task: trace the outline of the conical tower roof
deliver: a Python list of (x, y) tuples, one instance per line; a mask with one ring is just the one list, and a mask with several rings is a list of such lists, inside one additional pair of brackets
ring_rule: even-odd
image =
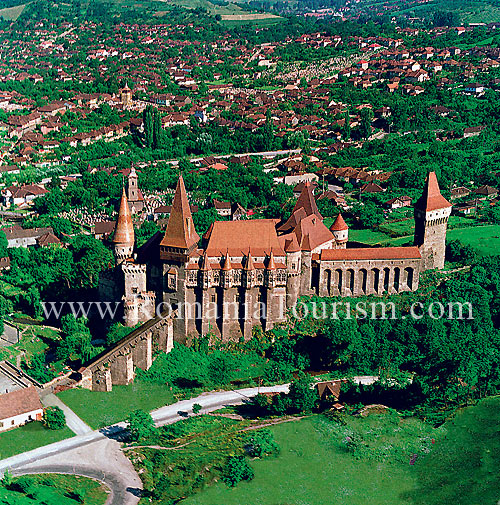
[(134, 245), (134, 229), (131, 215), (125, 190), (123, 187), (122, 197), (121, 198), (118, 216), (115, 227), (113, 242), (117, 244), (121, 244)]
[(251, 249), (249, 249), (247, 257), (247, 261), (246, 263), (245, 270), (250, 271), (250, 270), (254, 270), (255, 268), (252, 256), (250, 250)]
[(450, 207), (452, 206), (441, 194), (439, 186), (435, 172), (430, 172), (427, 178), (425, 186), (422, 195), (415, 204), (415, 208), (419, 209), (425, 212), (427, 212)]
[(198, 243), (199, 237), (196, 231), (193, 223), (192, 216), (182, 176), (180, 175), (177, 185), (165, 234), (160, 244), (162, 246), (172, 247), (184, 249), (189, 249)]
[(307, 181), (293, 209), (292, 214), (296, 211), (301, 208), (305, 210), (307, 216), (314, 214), (320, 219), (324, 219), (318, 209), (315, 198), (313, 192), (313, 187), (309, 180)]
[(344, 220), (341, 214), (339, 213), (335, 221), (330, 228), (330, 231), (334, 232), (337, 231), (341, 231), (348, 230), (348, 226)]
[(207, 271), (211, 270), (211, 266), (208, 259), (207, 253), (205, 251), (205, 253), (203, 256), (201, 266), (201, 271)]
[(232, 267), (229, 254), (227, 250), (225, 257), (224, 264), (222, 271), (228, 271), (232, 269)]
[(266, 268), (268, 269), (266, 270), (275, 270), (276, 268), (275, 260), (274, 259), (274, 255), (272, 251), (271, 251), (268, 263)]

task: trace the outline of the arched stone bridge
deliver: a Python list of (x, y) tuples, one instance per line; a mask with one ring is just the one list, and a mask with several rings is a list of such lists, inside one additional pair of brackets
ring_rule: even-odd
[(109, 349), (89, 361), (80, 371), (82, 377), (80, 386), (95, 391), (111, 391), (113, 385), (127, 385), (133, 381), (135, 366), (144, 370), (151, 368), (154, 351), (159, 350), (169, 353), (173, 346), (173, 319), (174, 315), (165, 313), (146, 322), (116, 343)]

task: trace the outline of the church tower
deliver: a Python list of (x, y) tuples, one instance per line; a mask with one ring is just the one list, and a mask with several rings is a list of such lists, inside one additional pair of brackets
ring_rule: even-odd
[(133, 225), (127, 197), (124, 188), (123, 190), (113, 238), (115, 256), (117, 264), (121, 263), (125, 260), (132, 257), (134, 246), (134, 229)]
[(132, 166), (128, 177), (127, 186), (127, 194), (129, 206), (132, 213), (141, 212), (144, 207), (144, 199), (141, 191), (138, 186), (138, 177), (134, 167)]
[(452, 206), (441, 194), (436, 175), (434, 172), (430, 172), (427, 178), (423, 193), (414, 206), (415, 230), (414, 245), (418, 246), (422, 256), (424, 269), (443, 269), (445, 258), (445, 245), (448, 219), (451, 213)]
[(195, 302), (194, 295), (191, 290), (186, 290), (187, 276), (187, 264), (197, 249), (197, 245), (200, 238), (195, 229), (184, 183), (181, 175), (178, 181), (165, 233), (160, 245), (159, 255), (163, 265), (163, 301), (178, 311), (178, 317), (174, 319), (174, 333), (183, 339), (188, 337), (188, 328), (192, 327), (193, 321), (188, 321), (186, 307), (193, 307)]

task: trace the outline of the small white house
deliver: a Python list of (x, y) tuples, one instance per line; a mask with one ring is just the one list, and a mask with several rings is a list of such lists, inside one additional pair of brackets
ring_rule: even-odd
[(4, 394), (0, 394), (0, 432), (23, 425), (32, 421), (41, 421), (43, 414), (43, 407), (39, 398), (37, 390), (33, 385), (28, 387), (11, 391)]

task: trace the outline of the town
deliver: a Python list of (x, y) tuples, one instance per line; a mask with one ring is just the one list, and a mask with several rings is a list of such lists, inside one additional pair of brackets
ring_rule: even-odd
[(499, 500), (498, 443), (494, 426), (499, 419), (500, 349), (500, 205), (500, 8), (495, 0), (287, 1), (160, 1), (0, 0), (0, 502), (7, 504), (174, 504), (394, 504), (495, 503)]

